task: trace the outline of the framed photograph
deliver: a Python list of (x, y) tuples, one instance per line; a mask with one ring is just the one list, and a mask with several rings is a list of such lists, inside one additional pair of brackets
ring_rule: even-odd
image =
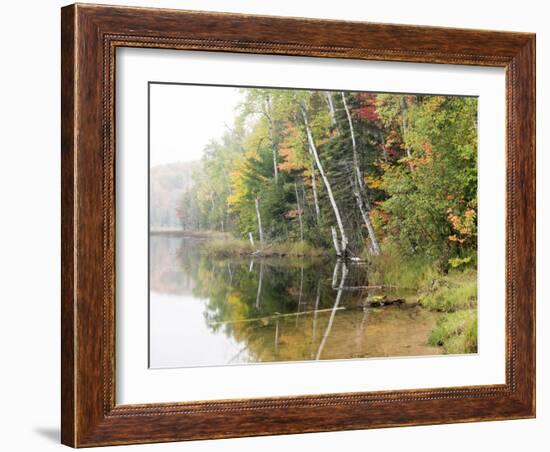
[(75, 4), (62, 8), (62, 443), (78, 447), (523, 418), (535, 417), (535, 38), (534, 34)]

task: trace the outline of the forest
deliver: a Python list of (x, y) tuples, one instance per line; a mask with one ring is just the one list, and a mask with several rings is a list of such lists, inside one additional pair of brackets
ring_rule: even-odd
[(274, 89), (242, 88), (243, 99), (234, 121), (221, 139), (212, 141), (206, 146), (200, 168), (193, 173), (193, 184), (182, 195), (177, 212), (184, 231), (210, 236), (204, 251), (218, 257), (244, 256), (336, 259), (345, 262), (366, 262), (369, 267), (369, 284), (379, 284), (416, 290), (421, 305), (445, 314), (429, 338), (434, 344), (447, 346), (447, 351), (475, 351), (477, 346), (477, 97)]
[(435, 263), (444, 271), (475, 259), (476, 244), (477, 174), (477, 99), (472, 97), (431, 96), (267, 89), (243, 89), (244, 100), (234, 123), (221, 140), (212, 142), (206, 147), (200, 171), (195, 171), (193, 187), (183, 194), (178, 215), (185, 230), (221, 231), (243, 241), (254, 242), (257, 249), (267, 253), (283, 243), (285, 249), (306, 254), (322, 250), (342, 257), (367, 259), (389, 249), (404, 256), (421, 256)]

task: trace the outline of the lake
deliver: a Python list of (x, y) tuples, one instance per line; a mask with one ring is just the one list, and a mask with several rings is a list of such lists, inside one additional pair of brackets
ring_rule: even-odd
[(441, 314), (426, 310), (416, 303), (416, 294), (395, 289), (369, 286), (367, 266), (360, 262), (343, 263), (326, 258), (314, 259), (242, 257), (216, 258), (201, 252), (202, 239), (160, 235), (150, 235), (149, 364), (151, 368), (162, 368), (227, 365), (268, 362), (433, 355), (442, 353), (440, 348), (428, 345), (428, 336)]

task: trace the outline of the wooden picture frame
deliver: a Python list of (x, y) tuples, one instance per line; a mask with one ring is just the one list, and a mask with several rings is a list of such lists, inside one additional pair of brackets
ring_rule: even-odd
[[(75, 447), (156, 442), (462, 422), (528, 418), (535, 417), (535, 34), (273, 17), (75, 4), (62, 8), (62, 349), (62, 443)], [(319, 57), (503, 67), (506, 71), (506, 383), (501, 385), (334, 394), (308, 396), (119, 406), (115, 402), (115, 126), (115, 50), (119, 47), (137, 47)]]

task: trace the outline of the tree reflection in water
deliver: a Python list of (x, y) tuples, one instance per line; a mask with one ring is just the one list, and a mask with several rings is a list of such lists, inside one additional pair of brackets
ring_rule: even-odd
[[(200, 364), (218, 365), (251, 362), (263, 362), (437, 354), (440, 350), (427, 345), (427, 337), (438, 315), (409, 304), (379, 308), (366, 308), (368, 279), (365, 265), (320, 259), (258, 258), (213, 258), (201, 252), (201, 240), (172, 237), (154, 236), (150, 240), (150, 268), (151, 312), (161, 319), (151, 331), (151, 336), (158, 334), (158, 328), (162, 328), (161, 303), (156, 301), (159, 294), (172, 294), (176, 303), (203, 303), (202, 318), (189, 316), (178, 320), (183, 330), (192, 322), (204, 322), (209, 333), (226, 339), (236, 353), (223, 361), (197, 338), (188, 338), (204, 357)], [(192, 366), (198, 364), (181, 357), (169, 366)], [(375, 295), (385, 295), (379, 289)], [(223, 341), (218, 341), (219, 346), (223, 347)], [(387, 295), (395, 298), (398, 294)]]

